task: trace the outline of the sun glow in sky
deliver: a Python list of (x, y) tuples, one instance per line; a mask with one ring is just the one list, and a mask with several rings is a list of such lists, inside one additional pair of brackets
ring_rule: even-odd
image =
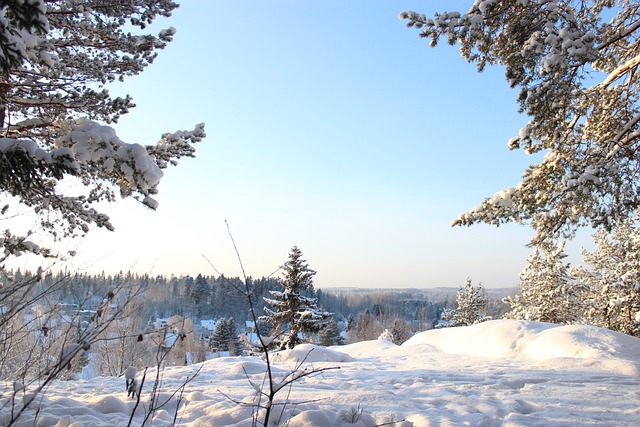
[(411, 9), (430, 14), (436, 11), (468, 9), (470, 2), (457, 1), (252, 1), (184, 1), (172, 18), (160, 21), (157, 30), (170, 26), (177, 28), (175, 39), (143, 74), (109, 88), (113, 94), (130, 94), (138, 106), (113, 127), (124, 142), (154, 143), (163, 132), (192, 129), (196, 123), (206, 122), (207, 139), (198, 146), (195, 159), (182, 159), (178, 167), (167, 170), (157, 199), (161, 205), (155, 213), (129, 200), (104, 207), (116, 228), (114, 233), (94, 229), (80, 244), (73, 267), (93, 272), (135, 271), (152, 274), (217, 274), (206, 259), (225, 275), (241, 275), (225, 221), (230, 227), (248, 276), (267, 276), (285, 261), (292, 245), (299, 245), (311, 268), (316, 269), (315, 287), (426, 287), (463, 285), (467, 277), (488, 287), (516, 286), (529, 251), (525, 246), (533, 232), (522, 226), (453, 228), (448, 225), (455, 217), (505, 187), (516, 185), (527, 165), (537, 160), (519, 151), (509, 153), (506, 142), (527, 122), (517, 111), (515, 90), (509, 89), (501, 68), (487, 68), (481, 75), (459, 55), (458, 47), (443, 44), (434, 49), (396, 17), (399, 11)]

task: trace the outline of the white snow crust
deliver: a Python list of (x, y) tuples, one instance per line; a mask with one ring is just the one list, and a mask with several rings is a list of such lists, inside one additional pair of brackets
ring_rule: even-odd
[[(640, 339), (592, 326), (568, 326), (513, 320), (495, 320), (471, 326), (428, 331), (416, 335), (400, 347), (384, 339), (328, 348), (306, 345), (275, 354), (273, 367), (276, 379), (285, 377), (305, 358), (304, 368), (336, 368), (296, 382), (291, 389), (282, 389), (280, 398), (289, 400), (289, 405), (274, 407), (281, 425), (294, 426), (369, 427), (386, 423), (398, 427), (458, 426), (505, 427), (530, 426), (640, 426)], [(219, 357), (199, 365), (169, 368), (163, 372), (160, 402), (167, 402), (156, 415), (152, 425), (171, 425), (177, 409), (176, 425), (193, 427), (248, 426), (252, 425), (252, 409), (229, 400), (251, 402), (254, 391), (249, 383), (262, 384), (266, 367), (262, 358), (248, 357)], [(40, 404), (29, 409), (17, 425), (59, 426), (108, 426), (127, 425), (134, 403), (126, 394), (124, 377), (101, 377), (88, 380), (54, 382), (38, 400)], [(200, 367), (200, 373), (186, 387), (181, 399), (173, 392)], [(143, 404), (148, 404), (150, 389), (142, 390)], [(14, 384), (6, 384), (3, 396), (9, 396)], [(138, 425), (144, 414), (135, 414), (133, 425)], [(0, 415), (6, 416), (9, 409), (5, 406)]]

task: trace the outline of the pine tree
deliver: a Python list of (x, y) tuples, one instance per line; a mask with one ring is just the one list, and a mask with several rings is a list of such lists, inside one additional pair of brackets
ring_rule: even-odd
[[(154, 35), (144, 32), (157, 17), (168, 17), (178, 5), (170, 0), (140, 0), (133, 2), (119, 2), (111, 0), (22, 1), (10, 0), (3, 2), (0, 14), (0, 191), (3, 195), (0, 216), (7, 228), (0, 231), (0, 250), (5, 256), (27, 252), (50, 256), (54, 253), (28, 239), (31, 233), (21, 230), (7, 219), (25, 207), (39, 215), (39, 228), (56, 238), (83, 235), (93, 226), (114, 230), (109, 217), (95, 209), (97, 203), (130, 196), (153, 210), (158, 206), (154, 198), (165, 169), (183, 157), (194, 157), (194, 144), (204, 138), (204, 125), (197, 125), (194, 130), (163, 134), (157, 144), (145, 146), (120, 140), (111, 125), (135, 106), (129, 96), (113, 97), (106, 88), (110, 84), (141, 73), (173, 38), (176, 29), (168, 28)], [(68, 187), (57, 184), (68, 176), (83, 184), (81, 192), (62, 193)]]
[(30, 36), (36, 37), (46, 33), (48, 29), (48, 22), (45, 15), (46, 10), (44, 1), (3, 0), (4, 18), (2, 25), (0, 25), (0, 74), (4, 74), (8, 72), (12, 69), (20, 66), (27, 58), (27, 53), (23, 41), (25, 37)]
[(269, 320), (277, 330), (280, 349), (291, 348), (304, 341), (300, 334), (317, 333), (328, 320), (332, 314), (317, 308), (317, 299), (306, 295), (313, 293), (313, 277), (317, 272), (308, 267), (307, 261), (302, 258), (302, 251), (295, 245), (291, 250), (288, 260), (281, 267), (284, 272), (282, 280), (284, 291), (270, 291), (272, 298), (264, 298), (265, 302), (273, 308), (265, 307), (265, 314), (264, 318)]
[(569, 265), (565, 263), (564, 243), (547, 242), (538, 246), (533, 254), (529, 257), (527, 265), (520, 275), (520, 283), (521, 293), (513, 297), (506, 297), (503, 301), (511, 306), (511, 311), (504, 316), (508, 318), (555, 323), (575, 323), (580, 315), (581, 285), (571, 278)]
[(540, 163), (532, 165), (523, 173), (523, 181), (486, 199), (482, 204), (455, 219), (453, 225), (468, 225), (480, 222), (498, 225), (507, 222), (530, 223), (537, 232), (536, 241), (572, 235), (575, 228), (585, 225), (610, 229), (634, 214), (640, 203), (640, 187), (637, 172), (640, 168), (640, 98), (638, 40), (640, 9), (634, 1), (583, 0), (539, 1), (502, 1), (481, 0), (473, 2), (466, 13), (454, 12), (436, 13), (433, 19), (412, 11), (404, 12), (399, 16), (407, 25), (420, 30), (420, 35), (435, 47), (442, 37), (451, 45), (458, 44), (462, 56), (482, 71), (487, 64), (505, 67), (505, 75), (510, 87), (518, 89), (519, 110), (529, 116), (529, 122), (508, 143), (510, 149), (523, 149), (528, 153), (546, 152)]
[(587, 287), (584, 294), (581, 321), (636, 336), (640, 336), (640, 233), (635, 222), (629, 221), (608, 232), (598, 231), (593, 235), (596, 248), (593, 253), (583, 250), (584, 261), (589, 265), (573, 269), (572, 273)]
[(487, 300), (483, 286), (480, 284), (476, 287), (473, 286), (470, 278), (467, 278), (466, 285), (458, 290), (456, 299), (457, 305), (457, 309), (446, 311), (443, 315), (443, 320), (447, 321), (447, 326), (455, 327), (456, 326), (467, 326), (487, 320)]

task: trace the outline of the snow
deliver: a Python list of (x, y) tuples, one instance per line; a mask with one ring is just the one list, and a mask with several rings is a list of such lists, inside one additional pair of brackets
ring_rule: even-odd
[[(103, 162), (105, 171), (112, 172), (117, 166), (124, 179), (119, 181), (119, 185), (124, 188), (126, 193), (130, 190), (136, 190), (145, 193), (157, 186), (164, 174), (159, 166), (142, 145), (134, 143), (128, 144), (119, 139), (114, 129), (110, 126), (102, 125), (87, 118), (83, 117), (70, 124), (68, 133), (56, 139), (55, 143), (56, 149), (52, 152), (58, 156), (71, 152), (74, 158), (80, 164), (92, 162)], [(153, 208), (157, 206), (155, 200), (148, 198), (144, 203)]]
[(302, 362), (310, 363), (317, 362), (348, 362), (353, 360), (352, 357), (345, 353), (334, 349), (308, 344), (302, 344), (297, 346), (292, 350), (275, 353), (272, 361), (281, 362), (288, 362), (291, 364), (296, 365)]
[[(494, 320), (472, 326), (427, 331), (416, 335), (400, 347), (384, 339), (328, 348), (306, 344), (273, 355), (273, 371), (278, 382), (305, 360), (303, 368), (332, 368), (319, 375), (306, 377), (294, 383), (291, 389), (282, 389), (280, 398), (289, 400), (289, 405), (274, 407), (275, 419), (289, 426), (371, 426), (389, 423), (397, 427), (416, 426), (547, 426), (551, 425), (582, 426), (640, 426), (640, 339), (593, 326), (573, 325), (569, 326), (513, 320)], [(153, 425), (171, 425), (177, 408), (177, 426), (251, 426), (252, 407), (239, 405), (232, 400), (251, 403), (254, 390), (251, 384), (262, 385), (266, 366), (262, 358), (245, 356), (212, 359), (200, 365), (166, 368), (162, 374), (162, 386), (158, 398), (159, 404), (167, 403), (156, 413)], [(135, 400), (127, 398), (124, 378), (100, 377), (89, 380), (57, 381), (48, 386), (46, 394), (39, 398), (38, 426), (104, 426), (127, 425)], [(135, 415), (133, 425), (139, 425), (149, 400), (153, 374), (149, 370), (142, 392), (143, 401)], [(26, 411), (18, 425), (34, 425), (35, 406)], [(183, 393), (173, 393), (200, 368), (196, 378), (186, 385)], [(11, 394), (14, 384), (5, 384), (4, 397)], [(10, 404), (2, 409), (1, 415), (7, 415)]]

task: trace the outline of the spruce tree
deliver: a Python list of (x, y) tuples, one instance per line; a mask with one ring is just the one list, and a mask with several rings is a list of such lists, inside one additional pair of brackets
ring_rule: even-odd
[(400, 345), (406, 341), (412, 336), (412, 332), (409, 326), (406, 321), (398, 317), (393, 319), (391, 332), (393, 344)]
[(337, 323), (333, 317), (331, 317), (324, 327), (320, 331), (318, 335), (319, 344), (323, 346), (333, 346), (340, 345), (344, 344), (344, 339), (341, 334), (340, 330)]
[(198, 274), (193, 283), (190, 289), (190, 297), (194, 302), (198, 303), (202, 301), (206, 301), (209, 297), (211, 293), (211, 288), (206, 278), (202, 274)]
[(206, 278), (200, 274), (198, 274), (193, 283), (191, 287), (189, 296), (196, 309), (196, 317), (201, 319), (205, 313), (206, 309), (210, 304), (210, 299), (212, 291), (210, 286)]
[(231, 355), (238, 355), (240, 351), (239, 333), (237, 324), (233, 318), (224, 318), (217, 321), (210, 341), (210, 346), (213, 348), (217, 348), (218, 351), (229, 351)]
[(277, 329), (277, 340), (280, 349), (292, 348), (304, 341), (302, 334), (317, 333), (330, 317), (332, 314), (317, 308), (317, 299), (307, 295), (313, 295), (313, 277), (317, 272), (309, 268), (307, 261), (302, 258), (302, 251), (295, 245), (289, 254), (289, 258), (280, 269), (284, 271), (282, 281), (284, 291), (270, 291), (272, 298), (264, 298), (265, 302), (272, 308), (265, 307), (265, 317)]

